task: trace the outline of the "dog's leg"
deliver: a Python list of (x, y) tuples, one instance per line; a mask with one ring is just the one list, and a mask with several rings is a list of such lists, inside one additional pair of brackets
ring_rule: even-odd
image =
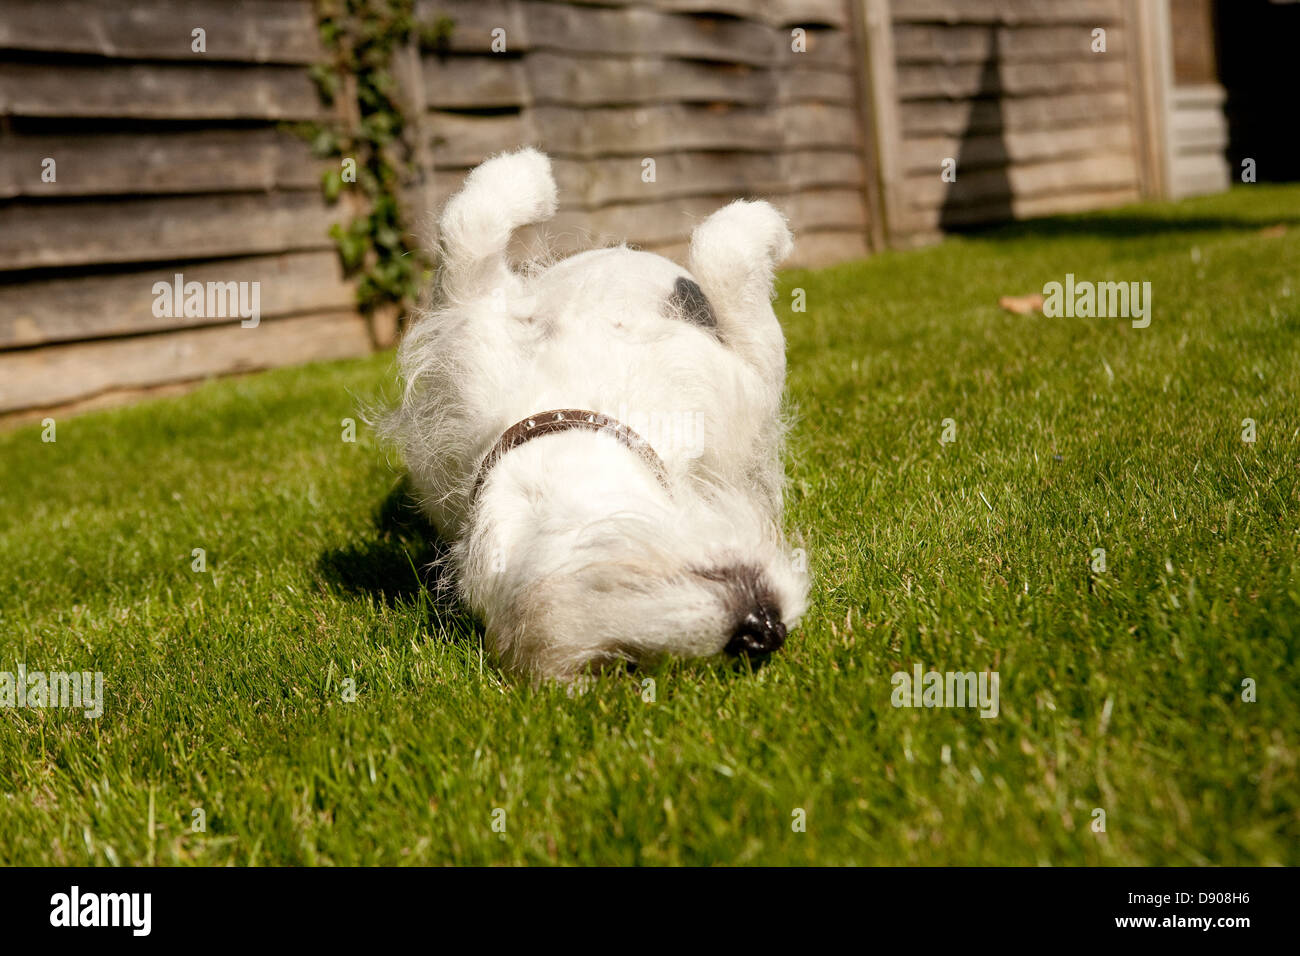
[(467, 177), (464, 187), (446, 205), (439, 224), (442, 265), (442, 292), (446, 301), (452, 304), (498, 293), (511, 296), (518, 281), (509, 268), (506, 252), (512, 233), (522, 226), (550, 219), (557, 207), (557, 192), (548, 157), (534, 149), (529, 148), (497, 156), (479, 166)]
[(784, 336), (770, 305), (774, 268), (789, 255), (794, 242), (784, 216), (767, 202), (740, 201), (734, 202), (712, 214), (694, 230), (690, 243), (689, 266), (716, 311), (721, 340), (758, 371), (765, 384), (779, 395), (783, 387), (785, 370)]

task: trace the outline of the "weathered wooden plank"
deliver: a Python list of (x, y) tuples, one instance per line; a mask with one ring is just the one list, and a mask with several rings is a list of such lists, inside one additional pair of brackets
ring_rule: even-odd
[(105, 263), (168, 261), (328, 248), (333, 244), (326, 232), (336, 215), (317, 194), (276, 192), (264, 195), (246, 194), (135, 199), (115, 202), (16, 202), (0, 208), (0, 270), (10, 270)]
[(432, 109), (487, 109), (529, 105), (532, 101), (529, 77), (526, 72), (524, 61), (515, 57), (483, 55), (479, 56), (422, 56), (421, 71), (426, 101)]
[(514, 55), (533, 49), (533, 43), (526, 22), (526, 6), (514, 0), (418, 0), (416, 7), (417, 16), (422, 22), (431, 24), (444, 17), (452, 21), (453, 26), (445, 41), (445, 52), (476, 54), (498, 53), (493, 48), (493, 30), (504, 30), (505, 53)]
[[(98, 0), (6, 0), (0, 24), (0, 48), (154, 59), (296, 63), (319, 62), (323, 57), (312, 0), (189, 0), (181, 5), (170, 0), (134, 0), (126, 5)], [(192, 30), (204, 29), (206, 53), (192, 51)]]
[[(535, 236), (524, 236), (524, 245), (536, 244), (535, 233), (549, 237), (548, 245), (564, 252), (623, 241), (640, 245), (662, 245), (687, 239), (695, 225), (735, 197), (732, 193), (715, 196), (698, 196), (635, 204), (619, 204), (592, 211), (562, 209), (553, 220), (529, 231)], [(866, 225), (861, 192), (857, 190), (817, 189), (773, 198), (773, 203), (786, 214), (795, 232), (831, 229), (865, 232)]]
[(1127, 187), (1076, 190), (1059, 193), (997, 200), (981, 205), (945, 208), (938, 206), (907, 207), (898, 218), (898, 233), (902, 244), (913, 245), (907, 237), (920, 237), (926, 241), (939, 238), (943, 227), (968, 226), (1002, 221), (1009, 218), (1022, 219), (1094, 210), (1136, 201), (1139, 197), (1137, 188)]
[(612, 56), (656, 55), (765, 66), (776, 65), (803, 69), (844, 69), (853, 66), (853, 53), (845, 30), (807, 28), (804, 52), (794, 53), (790, 30), (753, 19), (728, 16), (693, 16), (641, 7), (590, 6), (567, 3), (470, 2), (452, 0), (419, 5), (426, 17), (449, 16), (455, 23), (446, 47), (453, 52), (493, 54), (493, 30), (504, 30), (505, 54), (542, 50)]
[(845, 0), (650, 0), (649, 6), (668, 12), (702, 14), (723, 14), (756, 20), (773, 26), (788, 27), (803, 25), (819, 25), (845, 28), (849, 25)]
[(811, 103), (768, 109), (724, 106), (664, 105), (640, 108), (602, 108), (578, 109), (544, 106), (514, 114), (491, 116), (469, 116), (451, 113), (430, 113), (430, 124), (434, 138), (433, 155), (438, 169), (456, 169), (474, 165), (493, 153), (527, 144), (543, 147), (557, 158), (588, 158), (619, 155), (647, 157), (687, 150), (771, 151), (788, 148), (853, 150), (861, 148), (861, 131), (853, 108)]
[(819, 268), (846, 261), (863, 259), (868, 256), (869, 251), (864, 232), (860, 230), (808, 230), (796, 235), (794, 250), (788, 259), (782, 264), (782, 268)]
[(298, 66), (148, 63), (60, 64), (57, 69), (44, 64), (0, 62), (0, 116), (208, 120), (245, 119), (280, 120), (317, 119), (327, 114), (307, 70)]
[(866, 221), (863, 197), (860, 190), (830, 189), (816, 188), (788, 195), (773, 197), (773, 203), (788, 216), (792, 229), (798, 232), (809, 232), (828, 229), (849, 229), (861, 232), (865, 235)]
[(894, 28), (894, 40), (898, 63), (905, 64), (938, 62), (950, 65), (987, 62), (999, 60), (1021, 63), (1107, 57), (1122, 60), (1127, 52), (1128, 31), (1121, 24), (1106, 28), (1107, 51), (1103, 54), (1091, 52), (1093, 24), (1058, 26), (1032, 26), (1010, 27), (987, 25), (982, 26), (942, 23), (899, 23)]
[(636, 56), (624, 57), (578, 56), (542, 51), (519, 58), (488, 56), (424, 57), (424, 78), (427, 101), (437, 109), (483, 109), (540, 104), (586, 106), (666, 102), (718, 102), (754, 105), (813, 101), (852, 105), (855, 97), (852, 72), (823, 70), (772, 70), (743, 65)]
[(459, 169), (476, 165), (496, 152), (525, 145), (538, 145), (540, 139), (532, 110), (524, 112), (481, 116), (431, 111), (428, 115), (432, 139), (431, 152), (436, 169)]
[(897, 93), (903, 100), (941, 97), (955, 99), (979, 96), (1023, 96), (1053, 93), (1104, 90), (1127, 90), (1127, 65), (1123, 60), (1098, 58), (1065, 62), (1021, 63), (1003, 60), (991, 69), (979, 64), (960, 65), (926, 64), (899, 65), (898, 70)]
[[(690, 152), (666, 154), (657, 160), (657, 182), (643, 183), (641, 160), (634, 158), (583, 160), (553, 159), (553, 170), (557, 181), (561, 210), (584, 213), (619, 203), (633, 205), (652, 201), (704, 196), (711, 202), (724, 196), (773, 198), (788, 193), (821, 188), (841, 188), (861, 190), (863, 170), (856, 152), (810, 151), (771, 153)], [(439, 175), (435, 206), (439, 207), (459, 190), (470, 169), (443, 170)]]
[[(863, 232), (856, 230), (831, 230), (804, 231), (796, 235), (792, 253), (781, 265), (781, 269), (810, 268), (819, 268), (842, 262), (866, 258), (869, 251)], [(684, 265), (688, 258), (689, 242), (685, 239), (667, 243), (639, 246), (644, 250), (656, 253)]]
[[(649, 53), (753, 64), (763, 66), (772, 62), (778, 42), (777, 32), (761, 24), (739, 19), (709, 19), (678, 16), (634, 8), (612, 10), (576, 7), (564, 4), (539, 3), (528, 7), (528, 30), (535, 46), (605, 55), (616, 54), (632, 55)], [(814, 53), (810, 42), (809, 57)]]
[[(68, 197), (98, 195), (238, 191), (318, 188), (325, 162), (314, 159), (306, 142), (287, 132), (271, 128), (246, 129), (182, 130), (160, 133), (120, 133), (91, 131), (74, 135), (0, 135), (0, 150), (6, 158), (0, 168), (0, 198), (29, 197)], [(46, 158), (55, 160), (56, 181), (46, 183), (41, 175)]]
[(354, 304), (354, 289), (343, 277), (338, 257), (332, 250), (236, 259), (178, 263), (146, 269), (33, 281), (0, 283), (0, 349), (62, 341), (83, 340), (229, 322), (219, 316), (155, 316), (155, 282), (174, 283), (177, 272), (183, 275), (185, 282), (241, 282), (258, 283), (260, 313), (265, 318), (349, 308)]
[(932, 173), (937, 179), (945, 159), (952, 158), (958, 160), (958, 174), (980, 168), (1030, 162), (1102, 152), (1129, 152), (1134, 148), (1132, 126), (1126, 122), (1112, 122), (1106, 125), (1070, 127), (1046, 130), (984, 134), (967, 137), (956, 136), (916, 137), (904, 141), (902, 162), (908, 173)]
[(853, 69), (842, 72), (829, 70), (777, 70), (772, 73), (777, 91), (774, 102), (785, 103), (816, 102), (855, 106), (858, 93), (856, 87), (857, 79)]
[(789, 26), (807, 24), (821, 24), (846, 29), (850, 27), (850, 17), (846, 0), (771, 0), (763, 5), (769, 19), (780, 26)]
[(904, 136), (939, 135), (973, 135), (1001, 130), (1037, 130), (1089, 124), (1130, 116), (1130, 101), (1127, 92), (1120, 90), (1014, 98), (947, 101), (942, 100), (906, 101), (899, 106)]
[(363, 319), (351, 311), (266, 321), (251, 329), (237, 324), (134, 337), (0, 352), (0, 412), (72, 402), (115, 389), (138, 388), (285, 365), (360, 356), (370, 352), (371, 342)]
[(1122, 0), (1071, 0), (1067, 2), (1044, 2), (1040, 0), (892, 0), (891, 9), (895, 23), (926, 21), (956, 24), (961, 23), (1049, 24), (1054, 23), (1076, 23), (1101, 26), (1124, 19)]
[[(753, 20), (775, 26), (810, 24), (844, 26), (848, 23), (845, 0), (561, 0), (576, 6), (615, 7), (639, 6), (665, 12), (701, 15), (724, 15)], [(421, 0), (421, 9), (429, 10), (447, 7), (447, 0)], [(532, 0), (517, 0), (527, 5)]]
[(958, 175), (956, 182), (942, 182), (938, 175), (909, 177), (906, 184), (906, 197), (910, 206), (941, 206), (948, 208), (965, 205), (975, 205), (1013, 197), (1020, 199), (1075, 190), (1092, 190), (1130, 188), (1136, 190), (1138, 174), (1132, 152), (1122, 152), (979, 170)]
[(1073, 190), (1059, 193), (1020, 197), (1013, 201), (1013, 215), (1017, 218), (1032, 218), (1089, 211), (1137, 201), (1139, 197), (1137, 188), (1129, 186)]
[(570, 156), (633, 155), (652, 156), (656, 153), (695, 149), (774, 150), (790, 145), (802, 148), (860, 148), (861, 134), (854, 109), (817, 103), (762, 109), (741, 107), (673, 105), (638, 108), (608, 108), (576, 109), (541, 107), (530, 111), (543, 145), (558, 155)]
[[(848, 25), (847, 0), (647, 0), (601, 0), (597, 3), (570, 3), (582, 14), (584, 8), (625, 8), (631, 6), (646, 8), (657, 16), (691, 14), (706, 18), (724, 15), (774, 28), (821, 26), (845, 29)], [(527, 0), (419, 0), (417, 12), (422, 21), (431, 22), (440, 17), (448, 17), (456, 24), (448, 40), (448, 49), (461, 52), (488, 52), (491, 47), (492, 30), (498, 28), (506, 30), (506, 52), (520, 52), (548, 45), (546, 40), (541, 41), (529, 30), (531, 9), (538, 5)]]
[(835, 29), (809, 29), (804, 38), (806, 49), (802, 52), (794, 51), (789, 31), (778, 32), (775, 63), (778, 67), (789, 69), (828, 69), (832, 70), (849, 69), (856, 67), (859, 53), (855, 48), (852, 37), (847, 31)]
[[(458, 23), (452, 34), (452, 43), (459, 43), (458, 32), (471, 37), (469, 51), (491, 52), (493, 28), (505, 28), (506, 52), (541, 49), (609, 55), (655, 54), (694, 57), (766, 65), (771, 59), (774, 46), (774, 31), (765, 25), (745, 20), (707, 21), (640, 8), (585, 7), (559, 3), (503, 4), (477, 10), (466, 9), (460, 4), (435, 5)], [(487, 8), (500, 18), (493, 22)]]
[[(854, 151), (839, 152), (805, 150), (773, 153), (743, 153), (696, 151), (666, 154), (656, 159), (655, 182), (644, 182), (642, 161), (636, 157), (582, 161), (555, 159), (554, 168), (562, 208), (592, 209), (618, 202), (640, 202), (698, 195), (770, 196), (821, 187), (861, 188), (863, 175), (860, 159)], [(457, 177), (448, 175), (445, 179), (457, 183)]]

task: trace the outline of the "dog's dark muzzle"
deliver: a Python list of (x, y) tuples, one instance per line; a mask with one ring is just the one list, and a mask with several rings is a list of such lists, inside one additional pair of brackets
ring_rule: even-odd
[(771, 654), (783, 646), (787, 634), (785, 626), (774, 608), (763, 606), (754, 609), (744, 616), (733, 633), (725, 649), (728, 654), (735, 655), (745, 654), (754, 656)]

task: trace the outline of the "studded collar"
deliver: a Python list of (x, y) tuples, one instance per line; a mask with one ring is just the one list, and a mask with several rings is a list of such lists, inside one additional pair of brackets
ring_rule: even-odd
[(628, 426), (613, 418), (594, 411), (578, 409), (561, 409), (537, 413), (513, 425), (503, 433), (481, 462), (471, 494), (471, 501), (475, 500), (491, 469), (510, 451), (538, 437), (573, 430), (584, 430), (608, 435), (636, 454), (655, 474), (661, 485), (668, 489), (667, 470), (662, 460), (649, 443)]

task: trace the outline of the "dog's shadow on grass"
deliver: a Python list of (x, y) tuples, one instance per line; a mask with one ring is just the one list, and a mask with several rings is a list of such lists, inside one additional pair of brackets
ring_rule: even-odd
[(448, 624), (458, 621), (464, 625), (453, 630), (474, 632), (470, 616), (456, 598), (451, 569), (447, 561), (449, 548), (418, 508), (407, 480), (402, 480), (375, 509), (375, 535), (362, 541), (323, 552), (318, 561), (318, 571), (324, 580), (343, 593), (365, 597), (392, 607), (402, 604), (426, 606), (430, 618)]

